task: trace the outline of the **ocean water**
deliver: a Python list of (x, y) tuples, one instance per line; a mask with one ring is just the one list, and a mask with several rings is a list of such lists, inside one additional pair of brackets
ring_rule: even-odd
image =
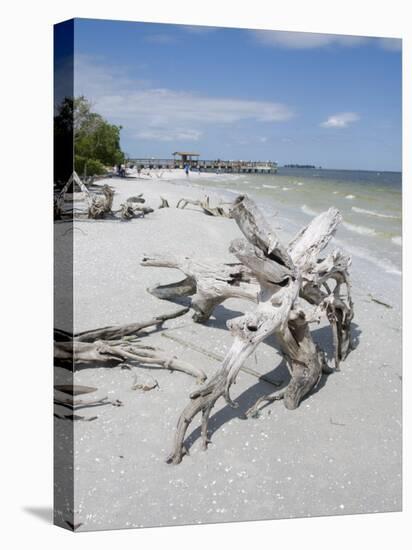
[[(288, 223), (288, 231), (297, 231), (302, 225), (302, 221), (308, 222), (316, 215), (332, 206), (339, 209), (343, 217), (343, 223), (338, 229), (334, 245), (340, 246), (356, 257), (369, 261), (384, 272), (400, 276), (402, 268), (402, 174), (398, 172), (380, 172), (318, 169), (294, 169), (280, 168), (276, 175), (219, 175), (215, 178), (198, 180), (202, 187), (211, 187), (223, 189), (230, 194), (246, 193), (252, 196), (269, 212), (277, 211), (283, 223)], [(196, 173), (190, 176), (191, 184), (196, 184)]]

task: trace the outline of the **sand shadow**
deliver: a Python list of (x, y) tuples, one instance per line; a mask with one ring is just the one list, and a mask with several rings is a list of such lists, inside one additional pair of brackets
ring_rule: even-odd
[(221, 304), (214, 309), (213, 314), (203, 325), (210, 327), (224, 330), (228, 331), (226, 323), (230, 320), (239, 317), (245, 314), (245, 312), (230, 309)]
[(49, 524), (53, 524), (53, 509), (54, 508), (45, 506), (46, 507), (40, 507), (33, 506), (29, 507), (25, 507), (24, 506), (23, 511), (31, 515), (36, 517), (41, 520)]
[[(263, 374), (280, 385), (277, 387), (259, 378), (256, 383), (248, 388), (234, 400), (238, 405), (237, 409), (227, 405), (210, 417), (208, 432), (210, 438), (226, 423), (235, 418), (247, 420), (246, 411), (253, 406), (260, 397), (267, 395), (276, 391), (280, 391), (289, 383), (290, 375), (285, 360), (282, 359), (280, 363), (272, 371)], [(201, 429), (199, 425), (187, 438), (184, 444), (188, 451), (201, 436)]]
[[(238, 407), (234, 408), (227, 405), (210, 417), (208, 433), (210, 437), (226, 423), (235, 418), (247, 420), (246, 411), (254, 405), (258, 399), (271, 393), (280, 391), (288, 385), (290, 378), (290, 374), (285, 360), (283, 358), (280, 363), (271, 371), (263, 375), (280, 384), (277, 388), (273, 385), (260, 378), (258, 382), (246, 390), (235, 399)], [(334, 356), (332, 336), (330, 326), (325, 326), (311, 332), (312, 333), (314, 341), (320, 345), (325, 352), (329, 362), (333, 361)], [(319, 381), (313, 389), (302, 399), (301, 403), (309, 399), (321, 390), (326, 384), (330, 374), (323, 373)], [(201, 430), (199, 425), (186, 439), (184, 444), (188, 451), (201, 436)], [(356, 349), (360, 339), (361, 331), (358, 325), (352, 323), (352, 329), (353, 349)], [(269, 338), (263, 342), (279, 351), (274, 338)], [(281, 403), (262, 403), (259, 412), (270, 406), (279, 406)], [(333, 373), (332, 374), (339, 375), (339, 373)]]

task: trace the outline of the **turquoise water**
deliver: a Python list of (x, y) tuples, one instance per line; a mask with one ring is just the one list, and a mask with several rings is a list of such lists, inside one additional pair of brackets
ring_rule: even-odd
[[(277, 174), (267, 176), (250, 174), (225, 176), (221, 175), (209, 180), (202, 179), (201, 183), (202, 187), (215, 187), (224, 189), (230, 193), (248, 193), (270, 211), (278, 211), (281, 216), (290, 226), (290, 231), (296, 231), (303, 220), (308, 222), (314, 216), (332, 206), (339, 209), (343, 217), (343, 225), (339, 228), (336, 239), (336, 244), (341, 245), (354, 255), (370, 261), (388, 273), (400, 275), (402, 267), (402, 174), (398, 172), (382, 172), (310, 169), (292, 169), (280, 168)], [(192, 183), (196, 183), (196, 173), (190, 177)]]

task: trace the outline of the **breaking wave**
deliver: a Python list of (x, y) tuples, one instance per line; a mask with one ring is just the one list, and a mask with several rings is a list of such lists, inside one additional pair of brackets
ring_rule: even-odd
[(378, 234), (376, 232), (374, 229), (362, 226), (355, 225), (347, 222), (343, 222), (343, 226), (348, 230), (355, 233), (362, 235), (374, 236)]
[(318, 213), (310, 208), (306, 205), (302, 205), (301, 208), (302, 212), (306, 214), (306, 215), (313, 216), (317, 216), (318, 214)]
[(360, 208), (353, 206), (352, 209), (355, 212), (383, 218), (396, 219), (401, 219), (397, 216), (393, 215), (385, 214), (371, 210)]

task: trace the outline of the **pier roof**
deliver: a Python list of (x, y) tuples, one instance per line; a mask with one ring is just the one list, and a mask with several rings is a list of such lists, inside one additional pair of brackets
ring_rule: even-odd
[(200, 154), (199, 153), (189, 152), (175, 152), (174, 151), (173, 156), (177, 155), (184, 156), (200, 156)]

